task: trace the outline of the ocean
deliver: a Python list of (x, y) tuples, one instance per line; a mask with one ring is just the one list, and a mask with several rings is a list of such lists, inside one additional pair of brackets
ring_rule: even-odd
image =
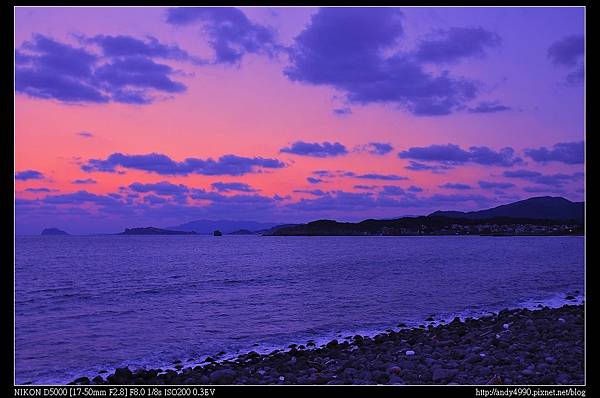
[[(400, 322), (409, 325), (427, 324), (426, 317), (447, 321), (456, 316), (476, 316), (510, 307), (556, 306), (583, 301), (584, 269), (584, 237), (492, 237), (464, 236), (410, 237), (119, 236), (16, 236), (15, 249), (15, 383), (61, 384), (83, 375), (94, 377), (101, 369), (110, 371), (118, 367), (171, 367), (176, 359), (189, 366), (224, 351), (223, 359), (247, 351), (265, 352), (313, 340), (319, 343), (358, 334), (373, 334), (397, 327)], [(567, 295), (574, 295), (576, 300), (566, 300)]]

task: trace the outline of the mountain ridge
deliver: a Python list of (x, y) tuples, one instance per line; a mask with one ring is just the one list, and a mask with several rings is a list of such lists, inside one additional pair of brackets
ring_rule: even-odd
[(545, 235), (583, 235), (584, 203), (570, 201), (560, 197), (536, 197), (475, 212), (445, 211), (436, 211), (427, 216), (407, 217), (392, 219), (367, 219), (356, 223), (322, 219), (303, 224), (275, 229), (261, 233), (268, 236), (326, 236), (413, 235), (490, 235), (494, 236)]
[(544, 196), (542, 197), (534, 197), (515, 202), (510, 203), (483, 210), (466, 212), (456, 211), (443, 211), (439, 210), (427, 215), (430, 217), (439, 217), (462, 218), (479, 220), (489, 218), (499, 217), (522, 218), (536, 219), (559, 220), (576, 220), (583, 223), (584, 215), (584, 202), (573, 202), (561, 197)]
[(212, 235), (214, 230), (220, 230), (224, 234), (229, 234), (236, 231), (245, 230), (251, 231), (268, 230), (278, 225), (277, 223), (273, 223), (254, 221), (244, 221), (226, 220), (223, 219), (219, 220), (194, 220), (175, 226), (163, 228), (168, 230), (193, 231), (200, 234)]

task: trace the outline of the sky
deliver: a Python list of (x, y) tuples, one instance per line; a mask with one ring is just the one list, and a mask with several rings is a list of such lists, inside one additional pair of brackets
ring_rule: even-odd
[(119, 232), (126, 227), (172, 226), (199, 219), (223, 219), (294, 223), (326, 218), (346, 221), (428, 214), (436, 210), (478, 210), (536, 196), (561, 196), (574, 201), (584, 200), (584, 97), (585, 9), (581, 7), (366, 8), (178, 7), (15, 7), (15, 233), (38, 234), (43, 228), (55, 227), (79, 234)]

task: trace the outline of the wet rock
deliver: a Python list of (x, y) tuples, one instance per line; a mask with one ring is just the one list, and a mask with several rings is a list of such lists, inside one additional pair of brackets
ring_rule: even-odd
[(123, 380), (127, 380), (131, 378), (133, 374), (132, 374), (131, 370), (127, 367), (123, 367), (125, 368), (117, 368), (115, 371), (114, 376), (119, 379)]
[(556, 378), (556, 383), (559, 384), (571, 384), (571, 378), (568, 374), (564, 373), (560, 373)]
[(209, 379), (211, 383), (222, 384), (229, 384), (233, 381), (236, 376), (236, 372), (230, 369), (222, 369), (214, 371), (210, 374)]
[(392, 374), (389, 378), (388, 382), (390, 383), (388, 384), (406, 384), (404, 380), (399, 376), (395, 374)]
[(458, 371), (452, 369), (436, 368), (432, 370), (432, 379), (434, 383), (445, 383), (451, 380), (458, 372)]
[(471, 364), (479, 362), (483, 359), (482, 358), (479, 354), (470, 353), (472, 354), (468, 354), (465, 358), (465, 362)]
[(326, 344), (326, 348), (330, 348), (328, 349), (334, 348), (338, 346), (338, 341), (335, 339), (331, 341)]

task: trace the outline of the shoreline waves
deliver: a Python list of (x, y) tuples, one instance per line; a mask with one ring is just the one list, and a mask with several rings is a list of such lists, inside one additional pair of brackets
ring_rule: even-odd
[(391, 329), (373, 336), (357, 335), (342, 340), (334, 339), (322, 345), (310, 340), (305, 344), (291, 344), (287, 350), (276, 349), (264, 354), (252, 351), (225, 360), (222, 353), (194, 365), (175, 360), (172, 367), (136, 369), (118, 368), (113, 373), (103, 372), (91, 378), (86, 376), (75, 379), (71, 384), (246, 384), (458, 384), (584, 384), (584, 304), (577, 299), (575, 304), (567, 304), (557, 308), (544, 306), (540, 309), (522, 308), (506, 309), (476, 318), (455, 318), (450, 322), (432, 322), (433, 318), (428, 318), (422, 325), (415, 327), (399, 324), (400, 330)]

